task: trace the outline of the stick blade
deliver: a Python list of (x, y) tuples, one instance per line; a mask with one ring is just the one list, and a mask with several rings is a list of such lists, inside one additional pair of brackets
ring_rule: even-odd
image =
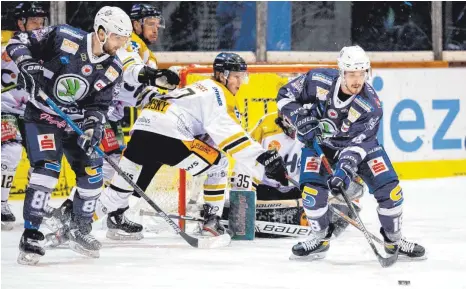
[(385, 268), (389, 267), (393, 265), (397, 262), (398, 258), (399, 249), (397, 249), (395, 253), (392, 255), (386, 258), (382, 257), (381, 255), (377, 254), (378, 260), (382, 267)]
[(223, 234), (223, 235), (212, 237), (200, 237), (198, 243), (198, 248), (204, 248), (208, 249), (213, 248), (219, 248), (228, 246), (231, 242), (231, 236), (228, 234)]

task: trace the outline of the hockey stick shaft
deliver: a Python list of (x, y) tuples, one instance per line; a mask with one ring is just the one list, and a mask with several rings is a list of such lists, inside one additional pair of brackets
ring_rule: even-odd
[[(199, 239), (190, 236), (181, 230), (181, 229), (174, 221), (170, 219), (167, 215), (156, 203), (152, 201), (138, 185), (126, 174), (122, 171), (116, 163), (97, 146), (95, 146), (94, 150), (107, 161), (118, 174), (129, 184), (130, 184), (139, 195), (146, 200), (149, 205), (171, 226), (173, 230), (189, 243), (192, 247), (199, 247)], [(67, 115), (40, 89), (39, 95), (54, 111), (56, 113), (67, 122), (68, 125), (79, 135), (84, 135), (83, 131), (78, 127), (74, 121), (70, 119), (68, 115)]]
[(8, 86), (1, 89), (1, 93), (4, 93), (16, 88), (17, 86), (17, 84), (13, 84), (13, 85)]
[[(334, 214), (361, 231), (363, 231), (358, 223), (347, 215), (336, 208), (332, 206), (329, 206), (329, 208)], [(383, 241), (373, 234), (369, 232), (368, 232), (371, 238), (375, 240), (377, 242), (383, 245)], [(297, 182), (293, 179), (287, 176), (288, 180), (296, 187), (298, 188), (300, 187), (298, 182)], [(332, 197), (328, 199), (331, 200), (336, 198)]]
[[(261, 233), (294, 237), (304, 237), (309, 236), (312, 232), (311, 228), (307, 226), (296, 225), (292, 224), (287, 224), (274, 222), (270, 222), (255, 220), (255, 231)], [(169, 217), (173, 219), (182, 219), (188, 221), (200, 222), (204, 222), (205, 219), (188, 216), (183, 216), (170, 214)], [(145, 216), (158, 217), (158, 215), (151, 211), (148, 211), (141, 209), (139, 214)], [(228, 220), (222, 220), (219, 222), (223, 225), (228, 225)]]
[[(347, 194), (345, 190), (341, 190), (341, 193), (348, 207), (355, 219), (360, 228), (373, 251), (377, 257), (380, 264), (384, 267), (388, 267), (392, 265), (397, 261), (398, 255), (398, 250), (393, 256), (386, 258), (382, 257), (378, 251), (369, 233), (365, 227), (359, 215), (353, 206), (350, 199)], [(333, 175), (333, 171), (328, 160), (325, 155), (320, 146), (317, 138), (315, 138), (313, 144), (315, 150), (321, 159), (322, 162), (329, 175)]]

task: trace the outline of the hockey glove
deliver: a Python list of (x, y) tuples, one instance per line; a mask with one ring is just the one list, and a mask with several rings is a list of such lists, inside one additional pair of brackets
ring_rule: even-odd
[(337, 169), (335, 170), (334, 175), (329, 178), (327, 182), (331, 193), (335, 196), (342, 194), (342, 192), (347, 190), (351, 182), (355, 178), (357, 169), (351, 161), (344, 159), (346, 160), (340, 160), (337, 164)]
[(43, 76), (43, 66), (36, 62), (31, 59), (28, 59), (23, 61), (18, 64), (19, 73), (18, 80), (17, 85), (18, 83), (18, 88), (26, 90), (30, 95), (31, 97), (35, 97), (38, 95), (38, 91), (44, 87), (45, 87), (45, 82)]
[(265, 170), (265, 174), (268, 178), (273, 179), (279, 182), (284, 186), (288, 186), (288, 181), (286, 177), (287, 173), (286, 166), (283, 159), (276, 150), (269, 150), (261, 154), (257, 159), (257, 161), (264, 166)]
[(174, 90), (180, 82), (179, 76), (174, 72), (170, 70), (166, 69), (153, 69), (147, 66), (144, 66), (139, 73), (138, 77), (138, 81), (143, 84), (151, 86), (155, 86), (162, 89)]
[(84, 134), (79, 136), (77, 142), (79, 147), (83, 149), (88, 156), (91, 156), (94, 151), (94, 146), (99, 145), (103, 137), (104, 131), (105, 116), (101, 111), (86, 110), (84, 116), (84, 120), (82, 130), (83, 128)]
[(309, 110), (303, 109), (298, 112), (298, 117), (296, 118), (295, 127), (297, 128), (297, 132), (298, 140), (304, 144), (311, 143), (315, 137), (321, 135), (321, 131), (319, 127), (319, 121), (316, 117), (311, 114)]

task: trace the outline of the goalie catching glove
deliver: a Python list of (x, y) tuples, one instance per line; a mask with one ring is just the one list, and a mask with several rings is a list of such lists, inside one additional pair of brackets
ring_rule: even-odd
[(162, 89), (173, 90), (177, 87), (180, 82), (179, 76), (174, 72), (168, 69), (154, 69), (147, 66), (144, 66), (141, 70), (138, 75), (138, 81), (143, 84), (150, 86), (154, 86)]
[(257, 161), (264, 166), (265, 170), (265, 174), (268, 178), (273, 179), (279, 182), (284, 186), (288, 186), (287, 173), (286, 166), (283, 159), (276, 150), (269, 150), (261, 154), (257, 159)]
[(100, 144), (104, 133), (105, 115), (99, 111), (87, 110), (84, 114), (84, 119), (82, 129), (84, 132), (84, 134), (78, 137), (77, 144), (78, 142), (78, 146), (84, 150), (88, 156), (91, 156), (94, 151), (94, 147)]

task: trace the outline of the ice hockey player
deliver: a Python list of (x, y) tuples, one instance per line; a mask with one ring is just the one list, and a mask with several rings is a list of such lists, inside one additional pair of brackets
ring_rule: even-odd
[[(276, 222), (295, 225), (307, 225), (307, 220), (301, 202), (302, 191), (293, 185), (283, 186), (278, 182), (264, 175), (261, 180), (261, 184), (257, 186), (257, 198), (258, 202), (256, 210), (256, 219), (261, 221)], [(283, 158), (285, 162), (289, 176), (299, 182), (300, 170), (301, 150), (305, 145), (296, 138), (296, 128), (279, 112), (272, 112), (262, 117), (250, 132), (252, 138), (262, 145), (263, 148), (268, 150), (275, 149)], [(343, 232), (348, 225), (346, 221), (342, 220), (329, 211), (331, 221), (334, 225), (333, 235), (337, 237)], [(345, 203), (333, 198), (329, 203), (347, 215), (349, 211)], [(361, 191), (354, 193), (360, 196), (363, 192), (363, 186), (352, 184), (350, 189), (356, 189)], [(270, 234), (256, 233), (256, 236), (263, 237), (277, 237)], [(228, 210), (226, 210), (222, 218), (227, 219)], [(275, 204), (278, 206), (271, 206)]]
[[(242, 172), (257, 180), (265, 168), (267, 176), (278, 181), (284, 185), (288, 183), (286, 179), (286, 169), (282, 158), (274, 151), (267, 151), (248, 136), (239, 123), (234, 110), (236, 106), (235, 95), (247, 78), (247, 65), (239, 55), (232, 53), (219, 53), (214, 62), (214, 78), (200, 81), (181, 89), (174, 90), (165, 95), (160, 95), (155, 91), (133, 126), (131, 138), (120, 162), (120, 168), (127, 174), (145, 191), (152, 178), (163, 164), (180, 168), (195, 176), (205, 172), (220, 162), (221, 156), (220, 151), (194, 136), (207, 134), (220, 149), (234, 158), (237, 163), (242, 163)], [(99, 200), (96, 211), (97, 215), (115, 211), (128, 206), (128, 199), (134, 189), (116, 173), (110, 186), (105, 189)], [(203, 232), (216, 235), (225, 233), (225, 229), (219, 222), (224, 206), (223, 189), (221, 193), (213, 191), (210, 200), (204, 208), (204, 219)]]
[[(378, 203), (377, 211), (381, 225), (380, 231), (384, 239), (386, 253), (394, 253), (398, 247), (401, 256), (412, 258), (422, 258), (426, 250), (420, 245), (408, 241), (402, 236), (401, 227), (403, 195), (397, 175), (383, 147), (379, 144), (376, 136), (382, 115), (382, 109), (377, 94), (367, 81), (370, 74), (370, 61), (363, 49), (357, 45), (342, 48), (338, 58), (338, 70), (330, 69), (315, 69), (283, 86), (279, 91), (277, 98), (277, 105), (280, 111), (297, 129), (298, 139), (307, 145), (302, 151), (300, 180), (303, 196), (303, 204), (310, 226), (315, 234), (306, 241), (297, 243), (292, 249), (292, 258), (324, 258), (330, 246), (329, 238), (331, 234), (328, 211), (328, 192), (337, 195), (348, 188), (351, 181), (358, 174), (368, 186), (370, 192), (376, 199)], [(320, 159), (312, 145), (314, 138), (320, 134), (323, 139), (322, 148), (325, 154), (333, 163), (335, 173), (331, 176), (326, 174)]]
[[(92, 228), (91, 224), (96, 202), (102, 190), (102, 158), (94, 154), (93, 147), (101, 142), (108, 108), (113, 98), (115, 85), (121, 81), (122, 65), (115, 52), (127, 44), (132, 28), (130, 18), (121, 8), (105, 6), (96, 14), (93, 33), (87, 33), (67, 25), (49, 27), (29, 33), (19, 33), (10, 40), (6, 48), (9, 56), (17, 65), (20, 72), (17, 84), (31, 94), (25, 110), (25, 120), (26, 142), (28, 149), (28, 158), (33, 168), (26, 194), (23, 213), (25, 230), (20, 241), (20, 253), (18, 259), (19, 264), (35, 264), (45, 252), (38, 242), (45, 238), (39, 230), (51, 192), (57, 184), (62, 156), (64, 152), (76, 175), (77, 191), (74, 196), (72, 223), (70, 227), (70, 248), (80, 253), (95, 257), (99, 256), (100, 243), (90, 234)], [(66, 124), (37, 94), (41, 89), (58, 104), (60, 108), (80, 125), (85, 134), (79, 137)]]
[[(120, 86), (119, 93), (115, 95), (108, 112), (108, 120), (104, 128), (105, 132), (101, 143), (104, 151), (114, 162), (118, 163), (124, 146), (124, 137), (120, 120), (124, 117), (124, 107), (140, 107), (145, 95), (141, 91), (147, 86), (157, 87), (161, 92), (175, 89), (179, 83), (179, 77), (175, 72), (168, 69), (157, 69), (157, 61), (153, 52), (149, 50), (147, 44), (154, 43), (157, 39), (159, 28), (165, 28), (165, 21), (160, 11), (150, 4), (133, 4), (130, 14), (133, 30), (129, 44), (126, 50), (119, 50), (117, 54), (123, 63), (123, 82)], [(46, 239), (51, 239), (49, 245), (56, 246), (67, 241), (66, 228), (70, 215), (75, 188), (73, 188), (68, 199), (58, 208), (54, 210), (50, 219), (44, 220), (46, 226), (50, 228), (54, 233), (47, 235)], [(113, 239), (142, 239), (142, 226), (134, 223), (123, 215), (127, 208), (112, 213), (107, 220), (108, 233), (107, 237)], [(104, 184), (108, 185), (114, 174), (114, 170), (108, 163), (104, 161), (103, 172)]]
[[(26, 103), (29, 97), (28, 93), (24, 90), (16, 89), (12, 89), (2, 94), (1, 103), (1, 118), (2, 125), (1, 154), (2, 173), (1, 196), (1, 214), (2, 230), (11, 230), (15, 221), (15, 217), (9, 208), (8, 201), (10, 191), (17, 167), (21, 159), (22, 151), (22, 147), (26, 148), (25, 141), (23, 116)], [(30, 31), (42, 28), (47, 25), (47, 13), (39, 3), (35, 2), (21, 2), (15, 9), (15, 19), (19, 31)], [(17, 83), (18, 68), (8, 55), (5, 50), (2, 54), (2, 88), (11, 86)]]

